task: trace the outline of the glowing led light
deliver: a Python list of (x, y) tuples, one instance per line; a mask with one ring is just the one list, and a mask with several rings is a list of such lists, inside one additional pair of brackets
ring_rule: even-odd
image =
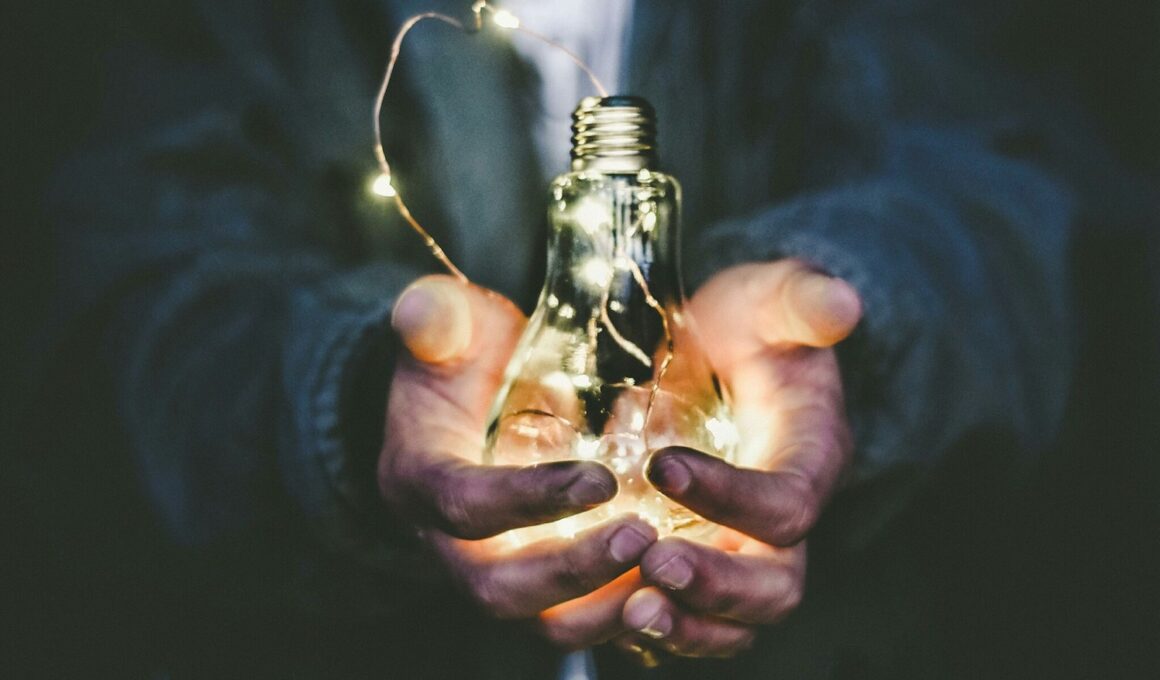
[(520, 26), (520, 22), (518, 18), (509, 11), (502, 9), (497, 9), (493, 15), (493, 20), (495, 24), (503, 28), (511, 29), (515, 29)]
[(554, 294), (549, 294), (546, 298), (546, 304), (551, 308), (557, 308), (559, 305), (559, 298)]
[(609, 309), (615, 312), (620, 312), (624, 311), (624, 305), (620, 301), (616, 300), (611, 300), (609, 303)]
[(710, 417), (705, 421), (705, 426), (712, 436), (714, 445), (719, 449), (727, 449), (736, 445), (739, 441), (739, 433), (735, 425), (731, 421), (719, 419), (714, 417)]
[(600, 449), (600, 440), (596, 439), (581, 439), (577, 441), (575, 446), (576, 456), (583, 459), (595, 459)]
[(598, 288), (604, 288), (610, 283), (613, 273), (612, 267), (606, 262), (598, 258), (590, 258), (582, 263), (578, 271), (579, 278)]
[(573, 516), (558, 520), (555, 524), (556, 529), (559, 536), (565, 538), (572, 538), (580, 528), (578, 521)]
[(379, 196), (389, 198), (397, 195), (396, 189), (393, 186), (391, 176), (384, 173), (375, 177), (371, 184), (370, 188), (371, 192)]
[(563, 365), (565, 369), (573, 374), (585, 374), (588, 369), (590, 359), (594, 351), (589, 345), (577, 343), (565, 356)]
[(630, 421), (630, 429), (634, 431), (638, 431), (642, 429), (645, 423), (645, 415), (642, 411), (637, 411), (632, 414)]
[(602, 229), (607, 227), (611, 218), (609, 211), (603, 202), (590, 197), (580, 200), (574, 211), (574, 218), (577, 224), (588, 234), (593, 234)]
[(642, 501), (635, 508), (636, 514), (645, 521), (658, 529), (664, 526), (662, 519), (664, 513), (663, 509), (659, 511), (652, 504)]
[(566, 319), (572, 319), (575, 315), (575, 310), (570, 304), (564, 304), (559, 307), (558, 313), (560, 317)]
[(651, 232), (655, 229), (657, 221), (656, 213), (652, 212), (646, 212), (641, 219), (642, 230), (647, 233)]
[(541, 383), (544, 388), (556, 392), (564, 392), (571, 391), (572, 387), (572, 383), (567, 374), (562, 371), (554, 371), (547, 374), (541, 379)]

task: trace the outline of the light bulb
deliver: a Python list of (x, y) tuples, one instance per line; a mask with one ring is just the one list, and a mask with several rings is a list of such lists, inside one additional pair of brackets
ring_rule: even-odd
[(619, 493), (610, 503), (553, 523), (509, 532), (510, 539), (520, 544), (543, 537), (567, 536), (616, 515), (632, 511), (653, 524), (662, 535), (706, 536), (710, 523), (660, 494), (643, 476), (648, 457), (654, 450), (678, 444), (732, 460), (737, 444), (737, 431), (718, 382), (682, 309), (683, 295), (677, 260), (681, 189), (673, 178), (656, 170), (654, 113), (650, 105), (640, 98), (620, 96), (584, 99), (574, 114), (572, 170), (555, 179), (550, 186), (548, 271), (542, 293), (506, 371), (504, 382), (491, 411), (484, 460), (489, 464), (522, 465), (570, 459), (598, 461), (608, 466), (619, 482)]

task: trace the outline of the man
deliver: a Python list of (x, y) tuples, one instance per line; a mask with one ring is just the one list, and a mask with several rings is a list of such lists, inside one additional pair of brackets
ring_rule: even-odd
[[(752, 643), (758, 626), (782, 620), (802, 597), (806, 535), (840, 485), (872, 498), (854, 510), (833, 506), (835, 532), (850, 546), (868, 542), (949, 446), (985, 426), (1009, 432), (1029, 451), (1051, 436), (1060, 414), (1070, 358), (1063, 255), (1077, 208), (1071, 189), (1051, 169), (1052, 127), (1040, 124), (1051, 103), (985, 59), (986, 24), (940, 3), (890, 6), (634, 3), (625, 90), (645, 96), (659, 111), (664, 167), (683, 181), (693, 242), (694, 311), (711, 331), (711, 353), (741, 404), (787, 415), (791, 424), (771, 470), (741, 470), (687, 451), (659, 451), (650, 465), (651, 480), (666, 494), (739, 533), (732, 552), (656, 537), (636, 520), (617, 520), (564, 547), (495, 558), (475, 539), (601, 501), (611, 492), (607, 472), (586, 465), (499, 471), (472, 465), (486, 406), (521, 320), (515, 308), (443, 279), (422, 279), (425, 255), (397, 218), (360, 194), (373, 169), (367, 112), (392, 28), (430, 3), (308, 3), (273, 14), (264, 6), (195, 7), (196, 41), (157, 45), (147, 60), (125, 52), (108, 146), (61, 174), (59, 223), (66, 234), (64, 316), (99, 315), (119, 413), (155, 511), (172, 539), (196, 555), (245, 554), (217, 565), (261, 584), (260, 597), (338, 612), (354, 602), (388, 618), (408, 615), (421, 593), (443, 592), (420, 574), (437, 564), (492, 617), (537, 621), (540, 634), (567, 647), (613, 639), (637, 655), (728, 656)], [(530, 75), (501, 35), (474, 40), (433, 31), (413, 37), (384, 127), (400, 190), (473, 281), (523, 303), (534, 293), (542, 192), (524, 99)], [(507, 627), (490, 655), (521, 638)], [(833, 349), (862, 319), (839, 360)], [(461, 3), (435, 3), (437, 8), (463, 15)], [(350, 571), (361, 581), (322, 578)]]

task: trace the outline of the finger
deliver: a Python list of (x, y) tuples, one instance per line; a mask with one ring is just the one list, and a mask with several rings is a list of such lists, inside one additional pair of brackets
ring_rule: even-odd
[(472, 316), (464, 286), (449, 277), (441, 276), (427, 276), (416, 281), (406, 288), (398, 298), (392, 312), (391, 324), (413, 356), (423, 362), (439, 364), (455, 360), (467, 350), (472, 337)]
[(781, 341), (816, 347), (829, 347), (847, 337), (854, 329), (861, 317), (861, 301), (856, 291), (845, 281), (818, 272), (799, 262), (795, 268), (777, 285), (767, 280), (756, 282), (752, 292), (760, 309), (766, 310), (766, 327), (777, 330), (770, 337)]
[(669, 653), (681, 656), (710, 657), (730, 657), (751, 646), (756, 633), (752, 627), (722, 619), (685, 612), (657, 588), (649, 587), (640, 590), (631, 596), (625, 606), (624, 617), (626, 625), (649, 638)]
[(823, 499), (808, 477), (790, 467), (773, 471), (737, 468), (720, 459), (684, 447), (672, 447), (655, 452), (647, 464), (646, 477), (661, 492), (709, 520), (732, 528), (769, 545), (786, 546), (796, 544), (816, 522)]
[[(591, 466), (575, 470), (546, 470), (523, 472), (510, 479), (511, 468), (490, 473), (468, 464), (478, 460), (489, 409), (524, 321), (517, 308), (500, 296), (442, 275), (422, 278), (405, 293), (396, 308), (395, 325), (415, 355), (401, 356), (391, 383), (383, 450), (379, 460), (378, 479), (382, 496), (393, 510), (412, 520), (432, 523), (456, 535), (481, 537), (519, 525), (543, 521), (583, 509), (615, 492), (615, 485), (607, 471)], [(449, 316), (459, 315), (455, 310), (465, 304), (469, 309), (471, 331), (466, 349), (449, 352), (431, 345), (438, 342), (424, 328), (429, 319), (421, 309), (425, 301), (454, 299)], [(550, 486), (544, 489), (534, 488), (539, 479)], [(423, 359), (439, 358), (443, 363), (424, 363)], [(496, 493), (490, 502), (476, 501)], [(443, 481), (451, 482), (450, 488), (441, 487)], [(462, 346), (457, 339), (449, 345)]]
[[(802, 261), (789, 259), (770, 263), (740, 265), (721, 272), (700, 288), (690, 303), (701, 334), (716, 349), (717, 363), (726, 365), (758, 355), (768, 347), (788, 344), (827, 348), (846, 337), (856, 326), (862, 315), (861, 301), (856, 291), (844, 281), (818, 272)], [(739, 320), (744, 330), (738, 334)]]
[(442, 464), (428, 464), (418, 471), (391, 475), (383, 484), (383, 494), (388, 504), (418, 524), (435, 527), (457, 538), (476, 539), (489, 537), (511, 529), (549, 522), (588, 509), (612, 499), (617, 493), (617, 482), (611, 471), (600, 463), (588, 461), (562, 461), (522, 467), (475, 465), (456, 459)]
[(528, 618), (543, 610), (594, 591), (630, 569), (657, 537), (655, 529), (638, 517), (627, 516), (584, 531), (573, 538), (547, 539), (508, 551), (498, 550), (493, 541), (483, 542), (459, 540), (438, 532), (431, 532), (431, 542), (471, 595), (486, 611), (500, 618)]
[(392, 312), (392, 326), (408, 351), (408, 357), (416, 359), (405, 367), (447, 380), (468, 378), (474, 380), (484, 377), (498, 384), (502, 379), (502, 373), (526, 322), (524, 315), (511, 301), (499, 294), (472, 284), (459, 281), (447, 275), (431, 275), (416, 280), (400, 295)]
[[(443, 364), (425, 363), (408, 353), (398, 361), (390, 388), (383, 467), (392, 468), (395, 459), (421, 465), (433, 460), (446, 462), (450, 459), (474, 459), (480, 445), (480, 434), (486, 430), (488, 412), (502, 381), (502, 375), (525, 321), (518, 309), (500, 295), (444, 277), (422, 278), (397, 308), (396, 320), (400, 326), (408, 326), (410, 313), (402, 313), (417, 296), (425, 296), (427, 287), (440, 290), (436, 297), (462, 296), (470, 310), (472, 329), (467, 347), (452, 359), (448, 353), (424, 347), (430, 344), (423, 340), (413, 343), (425, 357), (442, 356)], [(393, 469), (380, 469), (381, 474), (401, 472)], [(426, 335), (417, 331), (417, 337)]]
[(625, 633), (626, 629), (621, 616), (625, 601), (642, 586), (640, 570), (635, 568), (593, 592), (542, 611), (538, 617), (538, 626), (542, 635), (559, 647), (571, 650), (581, 649), (601, 644)]
[(748, 553), (731, 552), (677, 538), (667, 538), (657, 542), (647, 551), (641, 561), (641, 575), (647, 583), (659, 587), (686, 609), (701, 614), (711, 615), (751, 624), (769, 624), (778, 622), (795, 609), (801, 601), (805, 567), (804, 544), (788, 549), (779, 549), (764, 545)]

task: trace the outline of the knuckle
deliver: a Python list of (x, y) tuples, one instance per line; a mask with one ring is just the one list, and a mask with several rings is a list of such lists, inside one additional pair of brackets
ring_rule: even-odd
[(493, 585), (490, 574), (486, 570), (474, 571), (468, 576), (467, 583), (467, 588), (470, 595), (475, 602), (483, 609), (491, 613), (498, 604), (494, 585)]
[(778, 544), (787, 545), (796, 543), (804, 537), (817, 521), (819, 512), (816, 492), (808, 479), (798, 475), (791, 475), (784, 478), (785, 486), (782, 492), (787, 510), (775, 524), (775, 533)]
[(800, 606), (804, 593), (800, 579), (787, 576), (781, 592), (769, 616), (769, 623), (776, 623), (782, 621)]
[(589, 564), (588, 561), (566, 553), (561, 553), (558, 563), (559, 567), (558, 571), (560, 584), (571, 592), (587, 593), (596, 589), (600, 584), (599, 576), (602, 570), (599, 565)]
[(803, 589), (800, 584), (795, 581), (785, 592), (781, 603), (781, 607), (783, 615), (787, 615), (793, 612), (800, 606), (803, 596)]
[(436, 509), (442, 522), (450, 532), (462, 538), (483, 538), (474, 516), (469, 510), (465, 501), (462, 485), (445, 477), (439, 481), (436, 499)]
[(565, 510), (566, 503), (562, 501), (560, 474), (553, 466), (538, 465), (520, 470), (513, 478), (509, 479), (507, 491), (513, 514), (527, 521), (541, 520), (546, 517), (555, 517)]
[(751, 629), (737, 641), (730, 651), (730, 656), (734, 656), (749, 651), (754, 645), (757, 638), (757, 633)]
[(808, 503), (801, 503), (788, 517), (781, 528), (781, 532), (787, 544), (792, 544), (802, 540), (816, 521), (816, 512)]
[(733, 596), (731, 578), (720, 570), (712, 561), (701, 562), (687, 552), (681, 552), (681, 557), (686, 560), (695, 575), (687, 587), (680, 589), (683, 597), (694, 609), (701, 611), (723, 611), (725, 603)]
[(490, 615), (500, 619), (516, 618), (516, 614), (513, 610), (509, 598), (504, 596), (491, 570), (487, 569), (481, 569), (472, 573), (468, 580), (468, 590), (471, 597), (478, 606)]
[(702, 608), (707, 611), (726, 614), (733, 613), (743, 610), (749, 602), (750, 598), (747, 593), (742, 593), (730, 583), (724, 583), (722, 579), (712, 578), (707, 580), (701, 599)]

